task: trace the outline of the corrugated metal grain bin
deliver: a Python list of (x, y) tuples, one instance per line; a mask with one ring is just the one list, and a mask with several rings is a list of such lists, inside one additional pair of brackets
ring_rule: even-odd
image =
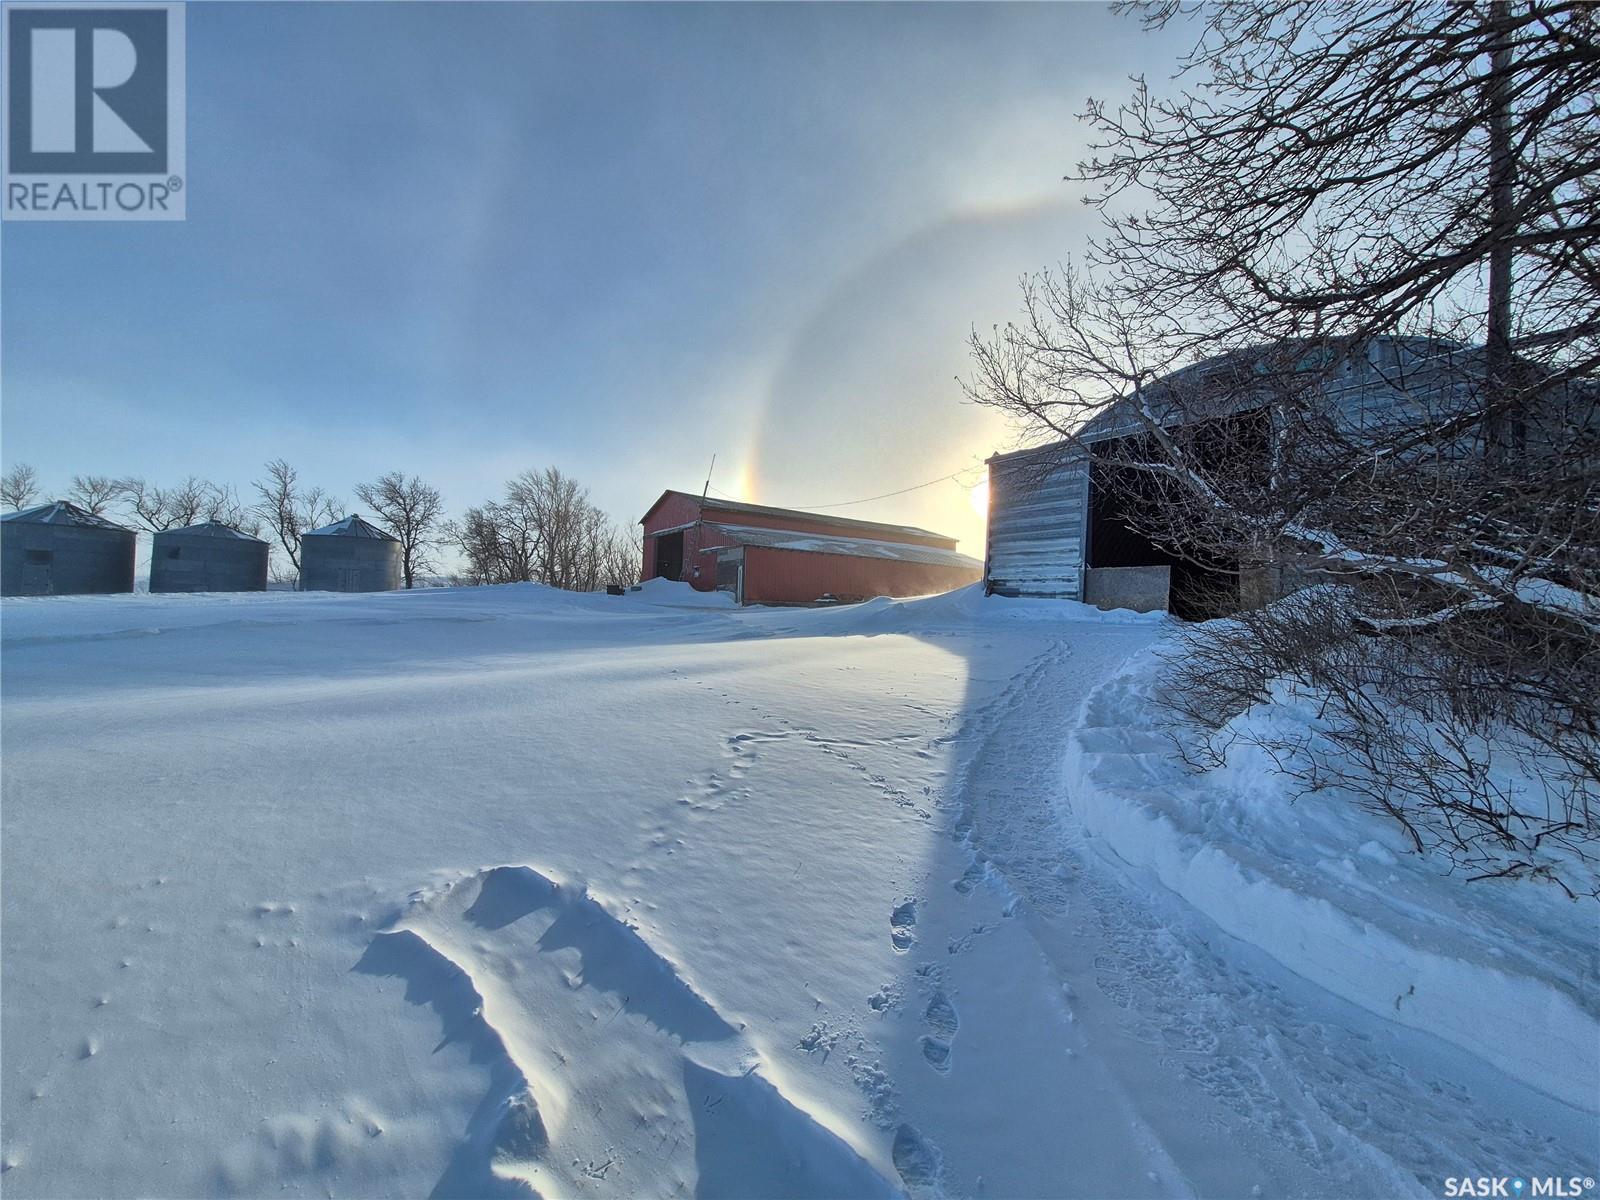
[(158, 532), (154, 535), (150, 574), (150, 592), (229, 592), (266, 590), (270, 545), (231, 526), (213, 521), (186, 527)]
[(402, 555), (399, 541), (356, 515), (351, 516), (303, 535), (301, 542), (300, 589), (307, 591), (365, 592), (395, 590), (402, 586)]
[(0, 516), (0, 594), (10, 596), (131, 593), (134, 589), (136, 533), (67, 502), (59, 501)]

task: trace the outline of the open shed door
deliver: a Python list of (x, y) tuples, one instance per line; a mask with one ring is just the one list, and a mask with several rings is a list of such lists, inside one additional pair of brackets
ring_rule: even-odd
[(730, 549), (719, 551), (716, 561), (716, 590), (730, 593), (741, 606), (744, 602), (744, 547), (735, 547)]
[(684, 577), (684, 535), (681, 530), (674, 533), (660, 535), (655, 538), (655, 573), (656, 577), (678, 582)]

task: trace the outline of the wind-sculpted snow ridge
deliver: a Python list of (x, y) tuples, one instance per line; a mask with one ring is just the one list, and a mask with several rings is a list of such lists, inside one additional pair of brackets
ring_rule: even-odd
[[(1600, 1106), (1594, 1084), (1600, 1076), (1600, 1024), (1593, 1009), (1593, 902), (1567, 900), (1540, 883), (1469, 884), (1406, 852), (1395, 831), (1344, 795), (1318, 795), (1293, 802), (1282, 781), (1249, 746), (1235, 746), (1227, 767), (1193, 776), (1176, 759), (1170, 739), (1157, 727), (1159, 651), (1145, 651), (1086, 698), (1067, 748), (1067, 801), (1083, 826), (1128, 863), (1147, 870), (1228, 933), (1261, 949), (1297, 975), (1388, 1020), (1435, 1035), (1479, 1057), (1524, 1084), (1588, 1113)], [(1292, 719), (1282, 712), (1245, 714), (1245, 720)]]
[(459, 1043), (488, 1074), (490, 1084), (433, 1196), (695, 1195), (888, 1196), (896, 1189), (819, 1115), (808, 1111), (763, 1073), (767, 1063), (740, 1026), (728, 1020), (628, 922), (580, 884), (561, 882), (528, 866), (499, 866), (418, 891), (390, 929), (376, 935), (357, 970), (406, 980), (406, 1000), (433, 1008), (443, 1027), (438, 1050)]

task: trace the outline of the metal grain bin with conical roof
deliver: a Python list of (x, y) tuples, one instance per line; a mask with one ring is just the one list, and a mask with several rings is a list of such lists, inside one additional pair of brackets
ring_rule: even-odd
[(136, 533), (63, 500), (7, 514), (0, 518), (0, 594), (11, 596), (128, 593), (134, 590)]
[(208, 522), (154, 533), (150, 572), (150, 592), (217, 592), (264, 591), (267, 585), (269, 548), (268, 543), (220, 522)]
[(395, 538), (355, 514), (305, 534), (301, 538), (300, 566), (300, 589), (307, 591), (371, 592), (400, 589), (402, 581), (401, 545)]

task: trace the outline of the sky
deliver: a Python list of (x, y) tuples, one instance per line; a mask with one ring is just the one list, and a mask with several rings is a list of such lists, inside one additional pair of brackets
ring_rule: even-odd
[(187, 10), (187, 221), (6, 224), (0, 232), (0, 461), (32, 463), (55, 493), (77, 472), (140, 477), (165, 485), (194, 474), (247, 489), (268, 459), (287, 458), (307, 482), (352, 500), (354, 484), (397, 468), (435, 483), (452, 513), (494, 496), (514, 473), (554, 464), (589, 486), (593, 499), (621, 522), (635, 523), (662, 489), (710, 486), (720, 494), (789, 507), (835, 506), (961, 472), (960, 479), (829, 512), (940, 529), (981, 555), (983, 522), (971, 492), (988, 454), (1017, 444), (1004, 420), (963, 400), (967, 336), (1017, 314), (1019, 277), (1082, 251), (1098, 220), (1065, 176), (1085, 151), (1084, 100), (1126, 94), (1130, 74), (1166, 75), (1178, 42), (1096, 5), (190, 4)]

